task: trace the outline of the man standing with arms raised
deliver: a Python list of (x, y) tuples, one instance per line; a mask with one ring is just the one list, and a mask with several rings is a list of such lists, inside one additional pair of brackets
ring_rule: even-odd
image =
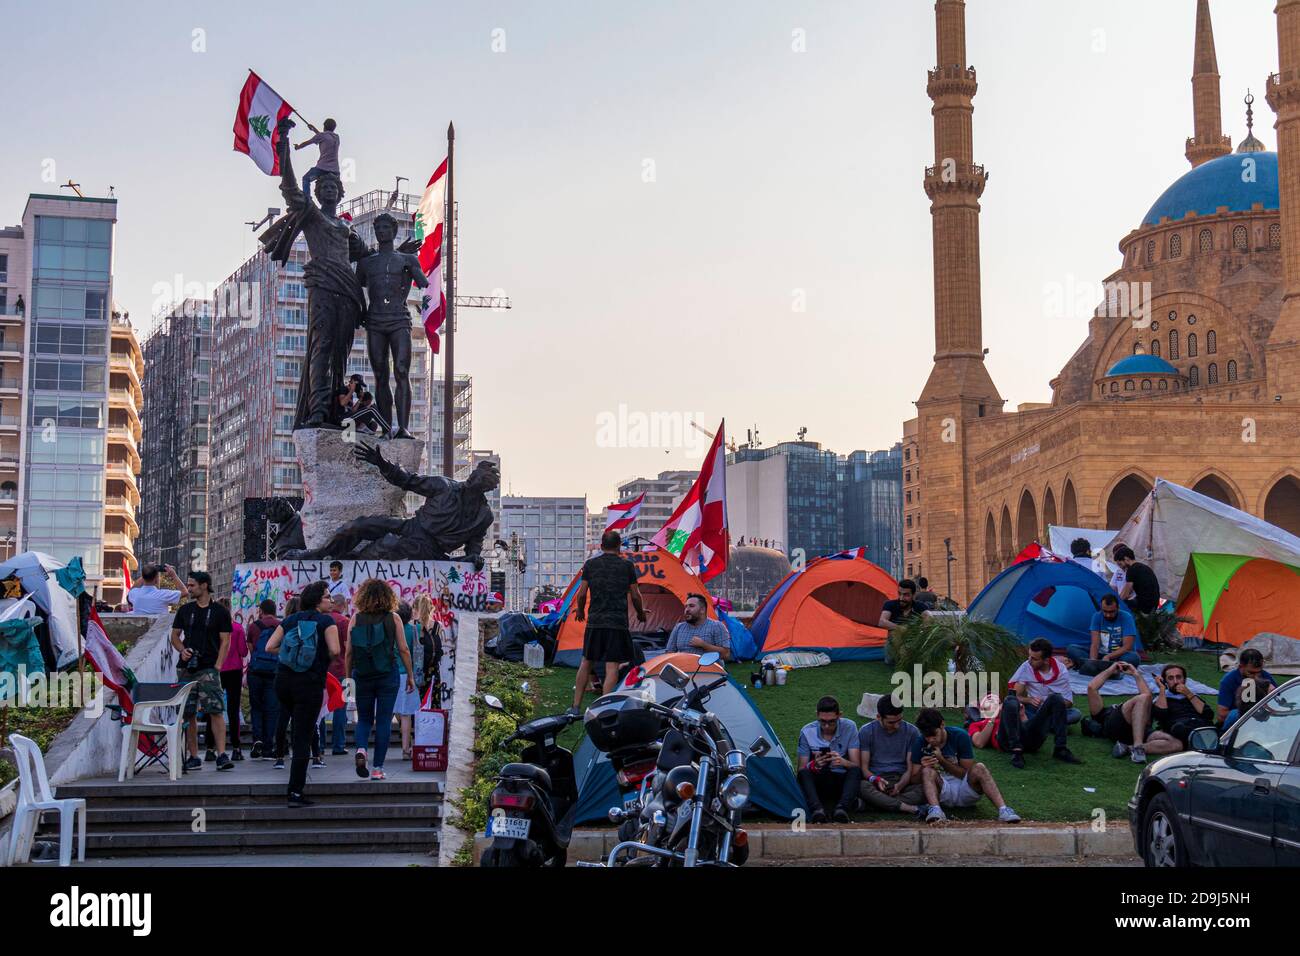
[[(619, 665), (632, 660), (634, 651), (628, 620), (628, 601), (630, 597), (638, 622), (645, 623), (646, 617), (634, 564), (621, 556), (621, 536), (613, 530), (602, 534), (600, 555), (587, 561), (583, 566), (580, 583), (574, 599), (576, 621), (586, 623), (582, 660), (578, 670), (572, 712), (579, 712), (593, 666), (602, 660), (605, 664), (603, 689), (607, 692), (616, 685)], [(591, 613), (587, 616), (587, 601), (590, 593)]]

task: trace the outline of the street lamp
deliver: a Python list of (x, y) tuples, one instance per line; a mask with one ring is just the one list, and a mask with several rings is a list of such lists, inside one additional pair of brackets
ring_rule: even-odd
[(951, 549), (951, 538), (945, 538), (944, 543), (946, 554), (947, 586), (947, 592), (946, 596), (950, 599), (952, 590), (951, 585), (952, 563), (955, 562), (956, 558)]

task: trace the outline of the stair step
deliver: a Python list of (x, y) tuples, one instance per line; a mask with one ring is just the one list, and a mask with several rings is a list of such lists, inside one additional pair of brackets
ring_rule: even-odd
[[(408, 821), (433, 825), (441, 813), (440, 805), (432, 803), (322, 803), (302, 808), (288, 808), (281, 797), (280, 805), (269, 804), (205, 807), (204, 821), (209, 832), (224, 828), (244, 829), (243, 824), (255, 822), (267, 826), (310, 823), (315, 826), (355, 828), (363, 821), (370, 821), (379, 829), (395, 821)], [(158, 828), (158, 833), (177, 826), (189, 831), (194, 821), (193, 807), (153, 806), (111, 806), (103, 809), (89, 808), (87, 819), (88, 829), (98, 834), (144, 828)]]
[(325, 829), (314, 826), (310, 829), (267, 828), (219, 830), (203, 833), (146, 831), (142, 830), (107, 833), (87, 832), (87, 852), (96, 855), (120, 855), (137, 853), (160, 854), (193, 854), (231, 852), (255, 849), (290, 848), (297, 853), (328, 852), (359, 852), (396, 846), (435, 848), (437, 844), (437, 829), (429, 826), (376, 829), (340, 828)]
[[(60, 786), (56, 795), (61, 798), (81, 798), (88, 801), (121, 800), (129, 801), (164, 800), (177, 804), (190, 802), (197, 798), (232, 798), (244, 800), (259, 798), (281, 800), (285, 797), (287, 776), (271, 781), (228, 784), (193, 782), (184, 779), (172, 782), (164, 778), (156, 782), (144, 782), (139, 778), (127, 783), (77, 783)], [(388, 800), (395, 795), (410, 795), (436, 802), (443, 798), (443, 783), (431, 778), (428, 782), (400, 780), (307, 783), (310, 798), (334, 797), (375, 802)]]

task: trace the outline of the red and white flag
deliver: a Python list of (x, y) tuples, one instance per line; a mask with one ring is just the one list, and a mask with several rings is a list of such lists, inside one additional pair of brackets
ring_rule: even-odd
[(414, 236), (421, 243), (418, 252), (419, 262), (429, 281), (421, 313), (430, 348), (436, 354), (440, 349), (440, 339), (438, 333), (446, 318), (446, 300), (442, 269), (442, 255), (446, 206), (446, 193), (448, 162), (445, 158), (434, 172), (422, 196), (414, 216)]
[(248, 78), (241, 91), (234, 127), (234, 149), (248, 155), (265, 174), (276, 176), (280, 175), (278, 123), (293, 112), (293, 108), (250, 69)]
[(98, 614), (92, 605), (86, 627), (84, 650), (86, 658), (94, 670), (100, 674), (104, 685), (115, 692), (122, 707), (124, 716), (129, 719), (133, 709), (133, 703), (128, 689), (133, 677), (122, 656), (113, 643), (107, 637)]
[(700, 577), (702, 581), (708, 581), (725, 571), (729, 557), (729, 540), (726, 507), (725, 419), (717, 431), (697, 480), (664, 526), (654, 538), (653, 543), (678, 557), (686, 568)]
[(128, 595), (132, 587), (132, 582), (129, 565), (126, 557), (123, 554), (122, 561), (122, 566), (124, 582), (124, 586), (123, 595)]
[(605, 532), (616, 531), (629, 527), (638, 518), (645, 496), (645, 492), (636, 498), (629, 501), (609, 505), (606, 510), (608, 514), (608, 522), (604, 529)]

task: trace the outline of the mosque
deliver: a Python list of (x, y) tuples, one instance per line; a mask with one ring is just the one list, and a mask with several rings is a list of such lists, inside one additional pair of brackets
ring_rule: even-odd
[(935, 159), (923, 178), (933, 218), (935, 352), (932, 370), (916, 404), (918, 416), (904, 423), (904, 565), (909, 577), (927, 575), (933, 588), (966, 603), (1029, 542), (1046, 539), (1047, 525), (1116, 529), (1133, 513), (1158, 477), (1185, 485), (1300, 535), (1300, 0), (1278, 0), (1277, 11), (1280, 71), (1267, 79), (1267, 102), (1277, 115), (1278, 152), (1271, 152), (1253, 131), (1254, 99), (1246, 99), (1247, 135), (1235, 150), (1223, 129), (1220, 87), (1209, 0), (1197, 0), (1192, 79), (1193, 131), (1184, 152), (1192, 169), (1163, 191), (1119, 245), (1120, 267), (1104, 281), (1105, 295), (1088, 324), (1087, 337), (1051, 382), (1052, 401), (1007, 409), (983, 361), (978, 214), (988, 174), (973, 156), (973, 104), (978, 78), (966, 57), (965, 0), (936, 0), (937, 66), (929, 71), (928, 92), (933, 102)]

